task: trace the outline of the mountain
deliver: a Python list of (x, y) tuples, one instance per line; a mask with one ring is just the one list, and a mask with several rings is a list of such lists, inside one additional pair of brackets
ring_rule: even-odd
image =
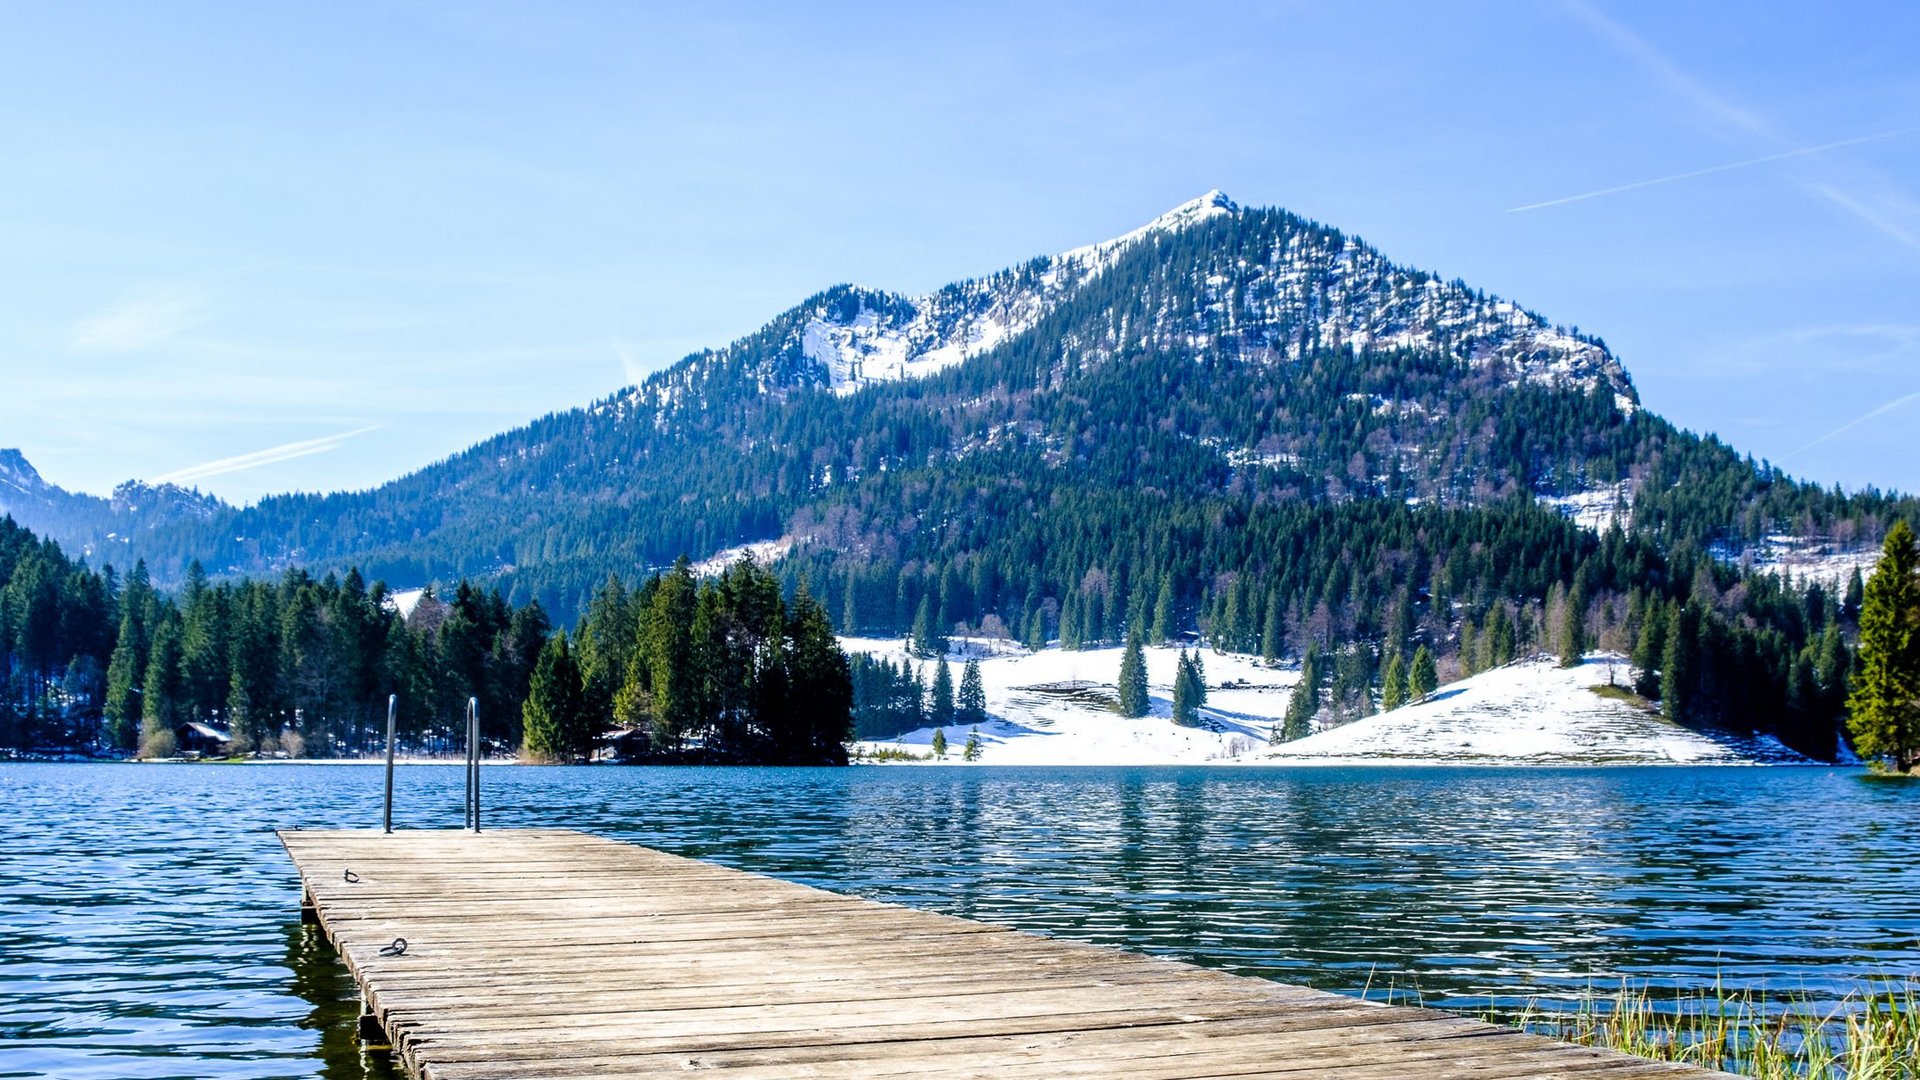
[(783, 541), (867, 557), (907, 551), (900, 530), (942, 508), (913, 504), (909, 474), (945, 480), (999, 466), (987, 485), (1038, 468), (1052, 487), (1154, 491), (1248, 503), (1386, 498), (1443, 506), (1487, 505), (1511, 496), (1615, 499), (1633, 526), (1734, 558), (1780, 533), (1867, 546), (1891, 511), (1876, 493), (1850, 499), (1803, 484), (1648, 414), (1623, 367), (1601, 341), (1458, 282), (1397, 265), (1355, 237), (1278, 210), (1246, 210), (1213, 191), (1124, 236), (913, 297), (842, 285), (813, 296), (741, 341), (697, 354), (592, 407), (554, 414), (370, 492), (274, 497), (242, 510), (172, 487), (123, 486), (110, 501), (70, 495), (44, 484), (16, 452), (6, 459), (20, 493), (4, 505), (24, 522), (70, 546), (111, 558), (147, 557), (158, 582), (177, 581), (192, 558), (225, 575), (356, 564), (400, 587), (466, 575), (497, 575), (513, 590), (571, 610), (607, 572), (631, 575), (687, 552), (697, 558), (749, 541)]
[(144, 534), (172, 528), (192, 534), (196, 527), (230, 519), (235, 510), (217, 498), (171, 484), (152, 485), (135, 479), (118, 485), (109, 498), (69, 492), (44, 480), (20, 450), (0, 448), (0, 516), (9, 516), (28, 528), (65, 544), (76, 553), (102, 561), (131, 561), (145, 550)]
[(157, 583), (180, 582), (195, 559), (218, 577), (357, 568), (398, 588), (486, 577), (516, 604), (537, 599), (562, 619), (619, 622), (624, 593), (602, 588), (612, 574), (633, 583), (684, 554), (716, 564), (747, 548), (827, 600), (840, 631), (935, 639), (958, 627), (1072, 648), (1141, 633), (1274, 656), (1326, 651), (1333, 715), (1363, 715), (1387, 657), (1426, 647), (1450, 675), (1592, 642), (1633, 654), (1641, 670), (1686, 670), (1661, 701), (1672, 719), (1762, 727), (1800, 749), (1831, 754), (1852, 604), (1837, 582), (1756, 573), (1779, 548), (1822, 558), (1869, 549), (1896, 516), (1917, 516), (1913, 499), (1821, 489), (1668, 423), (1643, 406), (1625, 369), (1602, 341), (1459, 282), (1396, 264), (1355, 237), (1277, 209), (1246, 209), (1214, 191), (1122, 236), (913, 297), (841, 284), (806, 300), (734, 344), (697, 353), (608, 399), (540, 419), (368, 492), (273, 497), (240, 509), (173, 488), (123, 488), (112, 501), (51, 494), (18, 456), (8, 459), (23, 518), (72, 549), (147, 562)]
[(781, 314), (748, 339), (694, 355), (605, 401), (545, 418), (371, 492), (276, 497), (242, 510), (170, 485), (125, 484), (107, 501), (48, 486), (15, 451), (0, 459), (0, 508), (74, 549), (119, 561), (146, 556), (158, 582), (177, 581), (192, 558), (227, 575), (355, 564), (402, 587), (465, 575), (498, 575), (515, 590), (570, 610), (599, 579), (758, 540), (808, 545), (866, 557), (904, 550), (899, 531), (924, 514), (879, 495), (918, 471), (948, 479), (992, 463), (1005, 469), (992, 484), (1036, 467), (1066, 486), (1268, 501), (1385, 498), (1448, 506), (1487, 505), (1513, 495), (1615, 501), (1632, 525), (1736, 559), (1779, 534), (1870, 545), (1889, 510), (1875, 493), (1849, 499), (1805, 485), (1666, 424), (1642, 409), (1625, 369), (1600, 341), (1458, 282), (1396, 265), (1356, 238), (1278, 210), (1247, 210), (1213, 191), (1124, 236), (914, 297), (838, 285)]

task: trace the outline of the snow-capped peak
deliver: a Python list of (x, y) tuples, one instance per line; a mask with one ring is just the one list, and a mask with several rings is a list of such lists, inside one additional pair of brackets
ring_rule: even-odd
[(1200, 197), (1184, 202), (1137, 229), (1107, 241), (1074, 249), (1061, 254), (1058, 259), (1063, 262), (1089, 263), (1102, 266), (1116, 253), (1153, 234), (1177, 232), (1218, 216), (1239, 213), (1239, 206), (1219, 189), (1213, 189)]
[(1217, 216), (1238, 213), (1240, 208), (1217, 188), (1176, 207), (1120, 237), (1069, 251), (1043, 262), (1043, 273), (1021, 285), (995, 277), (964, 283), (878, 311), (863, 304), (850, 320), (839, 310), (815, 315), (800, 330), (802, 353), (825, 368), (832, 388), (845, 394), (868, 384), (929, 375), (1030, 328), (1080, 283), (1110, 267), (1120, 253), (1150, 235), (1180, 231)]

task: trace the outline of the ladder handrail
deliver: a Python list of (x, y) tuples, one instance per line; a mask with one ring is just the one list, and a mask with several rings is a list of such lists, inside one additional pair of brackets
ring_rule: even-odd
[(386, 738), (385, 781), (385, 793), (383, 819), (383, 832), (390, 834), (392, 830), (396, 726), (397, 694), (390, 694), (388, 704)]
[(470, 697), (467, 704), (467, 802), (464, 826), (477, 833), (481, 830), (480, 817), (480, 730), (477, 697)]
[[(465, 795), (463, 810), (463, 828), (480, 832), (480, 766), (482, 749), (477, 697), (469, 697), (465, 711), (466, 727)], [(396, 738), (397, 694), (389, 694), (388, 706), (383, 811), (383, 833), (392, 834), (392, 820)]]

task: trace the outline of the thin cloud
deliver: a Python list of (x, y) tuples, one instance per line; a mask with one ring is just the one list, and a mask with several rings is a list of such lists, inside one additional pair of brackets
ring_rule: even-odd
[[(1506, 212), (1519, 213), (1543, 209), (1719, 173), (1731, 171), (1794, 158), (1813, 155), (1836, 149), (1885, 139), (1920, 131), (1920, 125), (1916, 125), (1728, 163), (1591, 191), (1511, 208)], [(1829, 198), (1839, 201), (1843, 194), (1833, 191), (1822, 191)], [(1902, 240), (1912, 244), (1912, 238), (1903, 233)], [(1881, 228), (1895, 227), (1883, 222)], [(1862, 209), (1854, 209), (1854, 213), (1864, 213)]]
[(351, 439), (378, 429), (385, 425), (371, 425), (341, 433), (289, 443), (249, 453), (202, 463), (154, 477), (150, 482), (156, 484), (165, 483), (184, 484), (288, 461), (331, 451)]
[(206, 304), (201, 296), (184, 290), (168, 290), (150, 293), (116, 305), (76, 321), (69, 338), (74, 349), (87, 352), (116, 353), (141, 351), (190, 330), (204, 321)]
[(1850, 430), (1910, 403), (1920, 399), (1920, 391), (1916, 391), (1887, 402), (1839, 426), (1786, 455), (1779, 460), (1783, 463)]
[(647, 373), (644, 367), (626, 344), (616, 341), (613, 346), (621, 366), (623, 376), (628, 386), (636, 386), (643, 381)]
[[(1582, 0), (1563, 0), (1563, 6), (1575, 17), (1640, 63), (1656, 80), (1719, 128), (1723, 136), (1762, 140), (1780, 149), (1760, 161), (1805, 156), (1793, 147), (1793, 143), (1758, 114), (1717, 93), (1640, 36)], [(1836, 177), (1829, 175), (1801, 182), (1802, 188), (1838, 207), (1883, 236), (1920, 251), (1920, 227), (1904, 222), (1903, 218), (1920, 219), (1911, 200), (1902, 195), (1888, 177), (1876, 176), (1872, 186), (1880, 189), (1877, 197), (1864, 196), (1852, 185), (1843, 185)]]

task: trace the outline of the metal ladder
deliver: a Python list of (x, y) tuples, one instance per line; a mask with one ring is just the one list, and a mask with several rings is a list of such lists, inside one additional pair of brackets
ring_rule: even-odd
[[(480, 766), (481, 745), (477, 698), (469, 697), (465, 712), (466, 726), (465, 799), (463, 811), (463, 828), (477, 833), (481, 831)], [(383, 832), (390, 834), (392, 830), (396, 734), (397, 694), (391, 694), (389, 698), (387, 719), (383, 824)]]

